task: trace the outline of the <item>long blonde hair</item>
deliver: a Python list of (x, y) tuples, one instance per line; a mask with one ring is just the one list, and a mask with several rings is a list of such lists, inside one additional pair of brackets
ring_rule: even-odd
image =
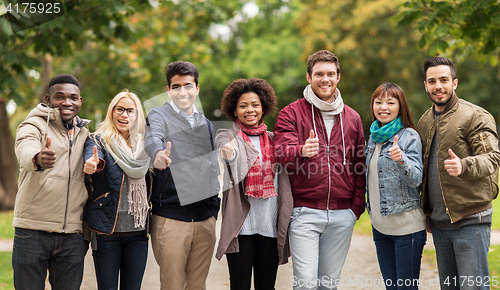
[(106, 116), (103, 122), (99, 124), (97, 130), (95, 131), (95, 135), (98, 135), (105, 140), (107, 144), (110, 144), (110, 140), (117, 137), (122, 138), (122, 136), (116, 128), (113, 123), (113, 110), (117, 103), (123, 98), (128, 98), (132, 99), (135, 104), (136, 108), (138, 112), (134, 124), (129, 132), (129, 140), (131, 139), (130, 135), (131, 136), (141, 135), (141, 140), (136, 140), (141, 143), (145, 130), (145, 119), (142, 105), (140, 100), (137, 95), (127, 90), (124, 90), (115, 96), (111, 101), (108, 107)]

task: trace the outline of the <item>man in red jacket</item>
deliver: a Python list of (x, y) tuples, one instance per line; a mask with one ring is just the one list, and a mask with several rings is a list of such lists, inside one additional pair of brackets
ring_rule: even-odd
[(340, 70), (338, 58), (330, 51), (322, 50), (308, 56), (307, 78), (309, 85), (303, 91), (304, 97), (283, 108), (279, 114), (274, 128), (276, 153), (281, 163), (289, 173), (294, 201), (294, 206), (289, 229), (289, 237), (294, 273), (291, 282), (295, 289), (336, 289), (340, 282), (340, 273), (349, 249), (353, 228), (356, 221), (365, 209), (364, 134), (359, 114), (344, 103), (337, 85), (340, 79)]

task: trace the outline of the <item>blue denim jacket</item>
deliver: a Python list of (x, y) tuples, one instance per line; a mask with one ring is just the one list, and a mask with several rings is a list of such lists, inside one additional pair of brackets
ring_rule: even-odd
[[(401, 161), (396, 162), (391, 159), (389, 153), (389, 149), (393, 146), (394, 136), (383, 143), (378, 161), (378, 169), (379, 183), (381, 214), (386, 215), (394, 214), (414, 209), (420, 207), (420, 186), (423, 174), (422, 153), (422, 144), (419, 135), (414, 129), (408, 128), (403, 128), (395, 134), (399, 136), (398, 145), (403, 152), (403, 157)], [(369, 163), (375, 148), (375, 143), (370, 135), (366, 150), (366, 176), (368, 180)], [(370, 187), (367, 181), (367, 208), (370, 212), (369, 195)]]

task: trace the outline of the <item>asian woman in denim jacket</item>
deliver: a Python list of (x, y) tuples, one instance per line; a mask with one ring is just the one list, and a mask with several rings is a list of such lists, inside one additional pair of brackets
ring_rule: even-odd
[(373, 229), (373, 238), (376, 246), (378, 261), (387, 289), (418, 289), (418, 283), (422, 253), (426, 240), (426, 218), (420, 206), (420, 187), (423, 169), (421, 140), (415, 128), (405, 95), (400, 87), (394, 83), (384, 82), (374, 92), (371, 99), (371, 107), (373, 122), (370, 128), (370, 136), (366, 150), (367, 206)]

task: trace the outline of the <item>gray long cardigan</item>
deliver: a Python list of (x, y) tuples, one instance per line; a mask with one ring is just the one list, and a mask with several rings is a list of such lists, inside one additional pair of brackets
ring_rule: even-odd
[[(216, 254), (216, 258), (220, 260), (224, 254), (239, 252), (238, 235), (248, 214), (250, 209), (250, 205), (244, 193), (244, 180), (250, 168), (259, 155), (258, 151), (245, 141), (238, 136), (233, 129), (221, 129), (217, 131), (216, 140), (216, 145), (219, 152), (225, 144), (229, 142), (229, 132), (233, 133), (234, 141), (234, 145), (237, 151), (237, 156), (235, 160), (229, 164), (235, 185), (233, 185), (227, 169), (227, 165), (224, 161), (226, 167), (224, 171), (223, 180), (222, 221), (219, 243)], [(289, 252), (287, 231), (293, 207), (293, 201), (289, 179), (286, 171), (280, 168), (278, 179), (278, 196), (277, 241), (279, 264), (284, 264), (288, 262)], [(268, 133), (273, 139), (273, 132)]]

